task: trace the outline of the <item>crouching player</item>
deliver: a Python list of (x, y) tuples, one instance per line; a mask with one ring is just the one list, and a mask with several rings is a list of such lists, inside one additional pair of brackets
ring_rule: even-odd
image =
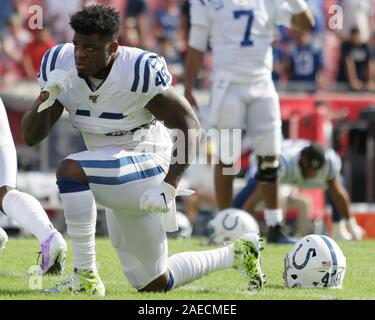
[[(61, 44), (47, 51), (41, 64), (39, 80), (42, 88), (41, 94), (23, 120), (23, 128), (26, 141), (30, 145), (35, 145), (44, 139), (65, 108), (69, 114), (70, 123), (81, 132), (88, 150), (70, 155), (62, 161), (57, 170), (57, 182), (62, 200), (68, 233), (71, 238), (74, 258), (74, 272), (72, 277), (48, 291), (53, 292), (67, 291), (87, 293), (102, 296), (106, 292), (97, 270), (95, 244), (96, 201), (105, 207), (110, 238), (121, 262), (123, 271), (130, 284), (139, 291), (166, 291), (192, 281), (213, 271), (231, 267), (237, 267), (246, 271), (250, 288), (262, 288), (263, 276), (260, 265), (259, 238), (256, 234), (250, 234), (228, 246), (214, 250), (199, 252), (185, 252), (168, 257), (168, 247), (166, 231), (176, 231), (175, 198), (178, 193), (177, 187), (181, 176), (196, 152), (198, 133), (188, 135), (188, 131), (199, 131), (199, 123), (188, 102), (171, 87), (171, 78), (164, 59), (156, 54), (138, 49), (118, 45), (119, 14), (113, 9), (98, 5), (86, 7), (72, 16), (70, 24), (74, 30), (73, 44)], [(172, 150), (186, 150), (186, 156), (181, 162), (171, 163)], [(180, 130), (184, 137), (172, 143), (166, 127)]]

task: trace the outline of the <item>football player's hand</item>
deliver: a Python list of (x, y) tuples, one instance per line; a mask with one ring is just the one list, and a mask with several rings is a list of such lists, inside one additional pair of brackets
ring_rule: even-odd
[(194, 193), (194, 191), (185, 189), (176, 189), (171, 185), (163, 181), (160, 185), (152, 188), (144, 192), (140, 198), (140, 209), (147, 212), (157, 212), (166, 213), (174, 206), (175, 197), (180, 195), (182, 196), (186, 196), (190, 195)]
[(41, 112), (46, 109), (52, 106), (55, 101), (60, 94), (67, 91), (68, 89), (72, 87), (71, 81), (72, 71), (67, 72), (67, 71), (56, 69), (49, 74), (48, 80), (41, 93), (41, 98), (43, 102), (39, 105), (38, 112)]

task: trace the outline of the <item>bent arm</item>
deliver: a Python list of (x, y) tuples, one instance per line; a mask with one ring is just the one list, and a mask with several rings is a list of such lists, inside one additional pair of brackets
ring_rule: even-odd
[(158, 120), (164, 123), (167, 128), (179, 130), (179, 134), (174, 142), (172, 156), (178, 160), (170, 165), (169, 170), (164, 180), (166, 182), (176, 188), (183, 173), (195, 157), (198, 149), (200, 124), (191, 107), (187, 100), (176, 92), (173, 88), (169, 88), (165, 93), (157, 95), (148, 103), (146, 107), (154, 116)]
[(41, 93), (34, 103), (31, 109), (27, 110), (24, 115), (22, 119), (22, 128), (23, 136), (25, 143), (29, 146), (33, 146), (41, 142), (45, 138), (47, 137), (49, 133), (53, 126), (56, 122), (61, 116), (63, 112), (64, 108), (57, 100), (54, 102), (53, 106), (39, 113), (37, 111), (41, 103), (48, 99), (48, 92), (41, 92)]

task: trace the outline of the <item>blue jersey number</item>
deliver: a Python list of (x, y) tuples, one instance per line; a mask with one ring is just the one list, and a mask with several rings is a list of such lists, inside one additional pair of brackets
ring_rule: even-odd
[(170, 80), (170, 78), (168, 74), (166, 72), (164, 67), (162, 67), (162, 69), (158, 71), (156, 76), (155, 83), (156, 86), (162, 85), (164, 88)]
[(235, 20), (236, 19), (238, 19), (243, 16), (247, 16), (248, 17), (248, 21), (246, 27), (244, 38), (241, 42), (241, 46), (251, 46), (253, 45), (253, 41), (250, 40), (251, 34), (251, 30), (253, 22), (254, 15), (253, 10), (239, 10), (233, 12)]

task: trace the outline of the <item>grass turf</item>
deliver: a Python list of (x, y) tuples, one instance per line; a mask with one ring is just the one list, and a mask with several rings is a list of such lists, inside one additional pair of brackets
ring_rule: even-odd
[[(128, 285), (127, 281), (122, 272), (117, 256), (108, 239), (97, 238), (97, 256), (102, 279), (105, 284), (107, 293), (105, 299), (128, 300), (139, 300), (143, 299), (158, 300), (182, 300), (186, 299), (207, 300), (234, 300), (303, 299), (351, 299), (375, 299), (375, 240), (369, 240), (357, 243), (351, 242), (339, 244), (347, 258), (347, 269), (344, 282), (344, 289), (340, 290), (328, 289), (284, 289), (282, 276), (283, 270), (283, 260), (291, 245), (265, 245), (265, 249), (262, 253), (263, 269), (267, 276), (267, 285), (262, 291), (251, 293), (247, 292), (244, 277), (233, 270), (226, 270), (215, 272), (192, 283), (166, 293), (139, 293)], [(28, 273), (29, 267), (37, 265), (37, 253), (40, 247), (36, 239), (17, 239), (11, 238), (6, 249), (0, 253), (0, 299), (44, 300), (51, 299), (100, 299), (96, 297), (87, 296), (83, 294), (73, 295), (69, 293), (59, 294), (46, 294), (30, 289), (30, 283), (36, 283)], [(201, 247), (199, 238), (189, 240), (169, 240), (169, 254), (185, 251), (210, 249), (214, 247)], [(49, 288), (66, 278), (72, 270), (72, 254), (68, 240), (69, 250), (66, 268), (64, 276), (49, 276), (43, 278), (43, 288)]]

